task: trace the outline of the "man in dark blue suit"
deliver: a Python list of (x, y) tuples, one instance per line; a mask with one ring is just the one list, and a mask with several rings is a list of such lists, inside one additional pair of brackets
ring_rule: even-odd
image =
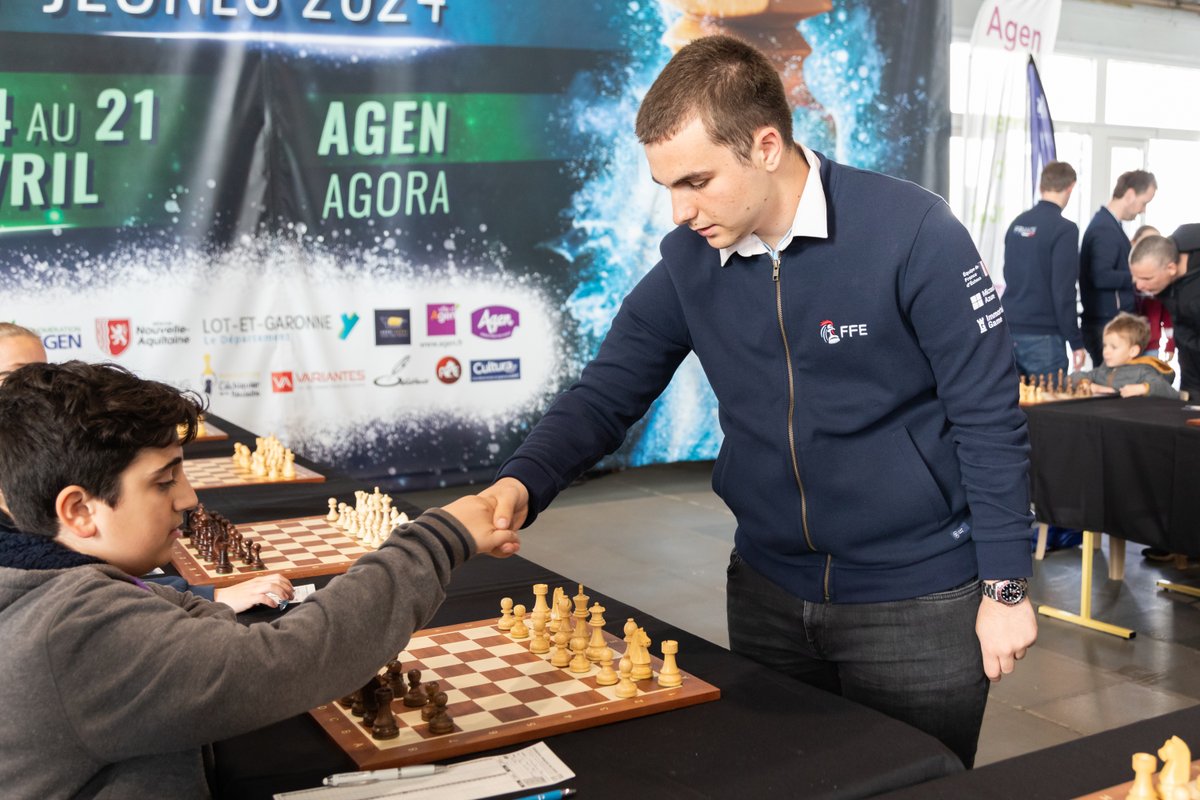
[(1094, 365), (1102, 363), (1102, 339), (1104, 326), (1120, 311), (1134, 312), (1134, 295), (1129, 263), (1131, 244), (1121, 224), (1134, 219), (1143, 212), (1156, 193), (1157, 186), (1154, 174), (1141, 170), (1134, 170), (1122, 174), (1116, 182), (1111, 200), (1097, 211), (1084, 234), (1080, 255), (1079, 286), (1083, 309), (1081, 327), (1084, 345)]

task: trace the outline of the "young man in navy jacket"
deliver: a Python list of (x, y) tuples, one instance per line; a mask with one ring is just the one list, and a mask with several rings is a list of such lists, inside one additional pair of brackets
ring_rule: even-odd
[(661, 243), (661, 260), (627, 296), (595, 360), (554, 404), (484, 493), (497, 501), (496, 527), (527, 525), (573, 479), (615, 447), (665, 387), (685, 355), (695, 351), (716, 393), (724, 439), (712, 483), (738, 519), (727, 589), (727, 616), (732, 650), (897, 717), (940, 737), (968, 766), (973, 760), (989, 682), (1009, 673), (1037, 636), (1024, 578), (1031, 574), (1026, 423), (1017, 405), (1017, 377), (999, 298), (969, 236), (940, 198), (912, 184), (843, 166), (792, 142), (791, 115), (779, 77), (762, 54), (738, 40), (722, 36), (699, 39), (679, 50), (652, 87), (639, 110), (637, 128), (654, 180), (669, 190), (676, 227)]
[[(1006, 285), (1003, 300), (1008, 325), (1011, 330), (1018, 372), (1025, 375), (1046, 375), (1073, 367), (1073, 372), (1082, 369), (1085, 356), (1076, 310), (1076, 281), (1078, 273), (1078, 227), (1061, 215), (1076, 185), (1076, 173), (1069, 163), (1055, 161), (1046, 165), (1041, 174), (1039, 188), (1041, 199), (1035, 206), (1019, 215), (1009, 227), (1005, 240), (1004, 280)], [(1067, 347), (1072, 351), (1071, 363), (1067, 357)]]
[(1132, 220), (1143, 212), (1156, 193), (1157, 185), (1153, 173), (1134, 169), (1119, 176), (1109, 202), (1098, 210), (1085, 231), (1080, 250), (1079, 283), (1082, 308), (1081, 331), (1085, 348), (1096, 366), (1103, 363), (1103, 328), (1121, 311), (1134, 312), (1134, 289), (1129, 267), (1131, 244), (1121, 223)]

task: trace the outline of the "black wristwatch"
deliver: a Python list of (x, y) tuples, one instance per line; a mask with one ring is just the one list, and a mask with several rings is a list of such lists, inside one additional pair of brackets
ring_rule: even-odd
[(1024, 578), (1015, 579), (999, 580), (993, 583), (983, 582), (982, 592), (985, 597), (1009, 606), (1015, 606), (1024, 600), (1028, 593), (1028, 580)]

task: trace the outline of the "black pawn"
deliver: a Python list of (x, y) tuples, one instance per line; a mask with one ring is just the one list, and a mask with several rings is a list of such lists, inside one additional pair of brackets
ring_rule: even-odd
[(410, 669), (408, 673), (409, 688), (403, 699), (404, 706), (410, 708), (421, 708), (427, 703), (428, 699), (422, 690), (420, 685), (421, 673), (419, 669)]
[(378, 698), (376, 692), (380, 687), (380, 682), (377, 676), (373, 676), (364, 686), (361, 691), (363, 700), (363, 710), (362, 719), (363, 725), (369, 728), (373, 726), (374, 720), (379, 707)]
[(424, 688), (426, 696), (426, 701), (421, 711), (421, 716), (422, 720), (427, 722), (431, 720), (435, 712), (435, 704), (434, 700), (437, 694), (440, 693), (440, 683), (435, 681), (424, 684)]
[(446, 709), (448, 698), (445, 692), (439, 692), (434, 699), (435, 712), (429, 723), (429, 732), (436, 735), (442, 735), (450, 733), (454, 731), (454, 724)]
[[(340, 704), (344, 707), (351, 710), (351, 713), (357, 714), (361, 714), (361, 694), (359, 690), (356, 691), (344, 697), (339, 700)], [(358, 706), (360, 710), (356, 711), (354, 710), (354, 706)]]
[(392, 689), (394, 697), (402, 697), (405, 690), (402, 666), (400, 660), (393, 660), (388, 662), (386, 670), (388, 685)]
[(230, 558), (230, 547), (228, 541), (223, 539), (221, 545), (216, 563), (215, 572), (219, 574), (229, 574), (234, 570)]
[(266, 566), (262, 560), (261, 553), (262, 546), (259, 542), (252, 545), (253, 553), (253, 570), (265, 570)]
[(395, 738), (399, 735), (399, 729), (391, 709), (391, 705), (393, 698), (393, 693), (390, 687), (384, 686), (377, 689), (375, 693), (378, 707), (371, 728), (371, 735), (373, 739), (383, 740)]

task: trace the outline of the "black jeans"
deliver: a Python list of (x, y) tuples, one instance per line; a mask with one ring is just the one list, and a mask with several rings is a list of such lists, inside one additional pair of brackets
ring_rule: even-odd
[(970, 768), (973, 764), (989, 686), (974, 625), (982, 595), (978, 580), (950, 590), (896, 602), (852, 604), (812, 603), (793, 596), (744, 563), (734, 550), (727, 573), (727, 616), (731, 650), (804, 682), (845, 697), (907, 723), (938, 738)]

